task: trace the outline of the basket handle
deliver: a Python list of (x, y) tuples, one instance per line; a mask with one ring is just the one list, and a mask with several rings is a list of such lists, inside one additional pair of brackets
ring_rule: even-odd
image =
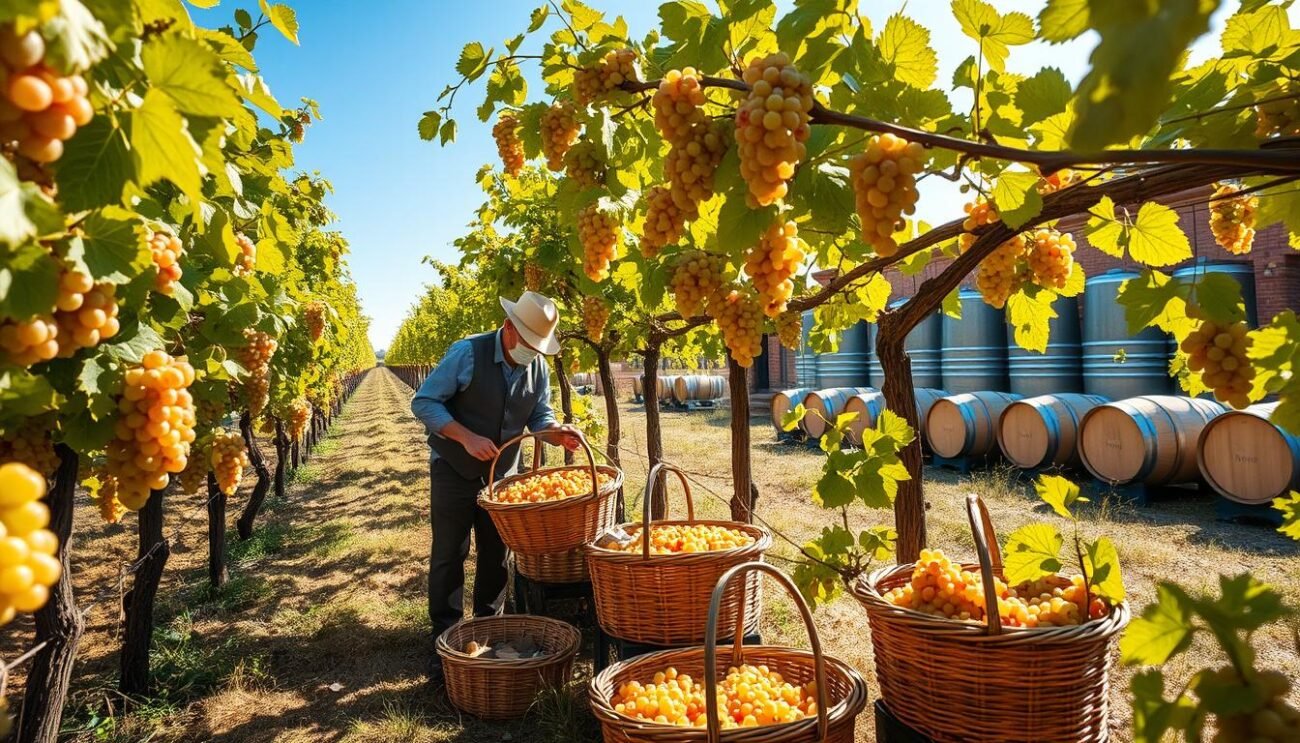
[(687, 506), (688, 520), (695, 521), (692, 493), (688, 480), (683, 470), (672, 464), (662, 461), (655, 464), (649, 471), (643, 498), (643, 517), (642, 526), (643, 558), (648, 560), (650, 556), (650, 541), (652, 492), (661, 472), (668, 471), (675, 473), (678, 477), (683, 487)]
[(968, 520), (974, 538), (984, 589), (985, 613), (988, 630), (990, 635), (999, 635), (1002, 631), (995, 578), (995, 573), (1002, 569), (1002, 558), (989, 512), (979, 495), (971, 492), (966, 499)]
[[(718, 620), (724, 595), (729, 584), (736, 578), (752, 571), (766, 573), (776, 579), (791, 596), (799, 610), (808, 635), (814, 658), (814, 678), (816, 682), (818, 741), (826, 740), (829, 730), (825, 661), (820, 642), (809, 608), (791, 579), (778, 569), (766, 563), (755, 561), (735, 566), (722, 575), (712, 594), (707, 621), (704, 654), (705, 694), (708, 743), (719, 743), (721, 734), (716, 692), (717, 686), (717, 642)], [(733, 665), (739, 665), (743, 661), (744, 603), (740, 603), (733, 646)]]
[[(494, 497), (494, 490), (496, 482), (495, 472), (501, 453), (515, 444), (530, 438), (534, 440), (534, 470), (540, 462), (540, 449), (543, 442), (542, 435), (547, 432), (525, 432), (503, 443), (498, 449), (497, 453), (493, 458), (488, 475), (487, 497), (491, 501)], [(599, 485), (593, 451), (585, 437), (579, 430), (571, 435), (576, 435), (587, 457), (591, 474), (593, 496), (599, 496)]]

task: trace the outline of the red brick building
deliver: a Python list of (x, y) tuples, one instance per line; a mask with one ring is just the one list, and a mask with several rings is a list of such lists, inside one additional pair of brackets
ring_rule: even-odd
[[(1180, 224), (1191, 242), (1194, 259), (1250, 261), (1254, 265), (1256, 303), (1261, 324), (1283, 310), (1300, 308), (1300, 252), (1287, 245), (1287, 234), (1280, 225), (1274, 225), (1257, 233), (1250, 255), (1233, 256), (1217, 245), (1209, 229), (1208, 191), (1197, 191), (1169, 201), (1180, 213)], [(765, 356), (757, 362), (751, 378), (754, 389), (781, 389), (795, 386), (794, 353), (781, 347), (775, 335), (766, 338)], [(1141, 268), (1134, 261), (1116, 259), (1090, 246), (1082, 234), (1083, 219), (1062, 220), (1059, 227), (1072, 233), (1079, 246), (1075, 257), (1089, 277), (1114, 268)], [(944, 259), (932, 261), (918, 276), (904, 276), (893, 270), (885, 272), (893, 287), (892, 300), (910, 296), (923, 281), (941, 272), (950, 261)], [(830, 273), (815, 275), (820, 280), (828, 279)], [(973, 286), (973, 275), (964, 284)], [(1170, 272), (1177, 267), (1168, 267), (1163, 271)]]

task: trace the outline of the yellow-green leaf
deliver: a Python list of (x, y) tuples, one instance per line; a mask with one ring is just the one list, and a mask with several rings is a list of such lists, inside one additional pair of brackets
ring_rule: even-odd
[(1103, 536), (1092, 542), (1085, 542), (1084, 559), (1085, 565), (1092, 591), (1096, 595), (1112, 603), (1123, 601), (1126, 594), (1122, 578), (1118, 552), (1113, 542), (1108, 538)]
[(1047, 4), (1038, 16), (1041, 37), (1046, 41), (1057, 43), (1068, 41), (1084, 33), (1089, 28), (1089, 0), (1048, 0)]
[(1009, 170), (1003, 172), (998, 178), (994, 186), (992, 194), (1002, 221), (1012, 228), (1018, 228), (1040, 213), (1042, 208), (1042, 198), (1037, 189), (1040, 178), (1038, 174), (1025, 170)]
[(795, 430), (803, 419), (807, 411), (802, 402), (799, 402), (793, 409), (786, 411), (783, 415), (781, 423), (782, 430), (788, 432)]
[(1123, 241), (1125, 237), (1124, 224), (1116, 217), (1114, 202), (1107, 196), (1103, 196), (1097, 204), (1089, 209), (1090, 217), (1087, 222), (1085, 235), (1092, 246), (1112, 257), (1122, 258), (1124, 253)]
[(1008, 585), (1016, 585), (1059, 573), (1062, 567), (1059, 555), (1064, 540), (1056, 528), (1048, 524), (1028, 524), (1014, 531), (1008, 536), (1004, 556), (1004, 566)]
[(1040, 291), (1031, 296), (1023, 288), (1012, 294), (1007, 302), (1006, 309), (1008, 322), (1012, 325), (1016, 344), (1026, 350), (1042, 353), (1046, 351), (1050, 335), (1050, 320), (1058, 315), (1052, 307), (1054, 296), (1050, 292)]
[(1054, 475), (1042, 475), (1035, 483), (1035, 489), (1040, 499), (1049, 505), (1059, 515), (1073, 520), (1077, 516), (1070, 510), (1075, 502), (1087, 502), (1087, 498), (1082, 497), (1079, 486), (1066, 478)]
[(1170, 207), (1153, 202), (1146, 202), (1140, 208), (1130, 230), (1129, 253), (1133, 259), (1150, 266), (1166, 266), (1175, 264), (1192, 257), (1190, 242), (1178, 223), (1178, 213)]
[(299, 26), (294, 10), (286, 4), (270, 4), (265, 0), (259, 0), (261, 9), (277, 30), (295, 45), (299, 44), (298, 35)]
[(918, 23), (900, 14), (896, 14), (889, 17), (876, 40), (877, 46), (884, 60), (893, 65), (895, 78), (905, 83), (921, 89), (929, 88), (935, 81), (937, 74), (937, 57), (930, 45), (930, 32)]
[(1272, 503), (1273, 508), (1283, 513), (1283, 521), (1278, 530), (1283, 534), (1295, 540), (1300, 541), (1300, 492), (1292, 490), (1288, 496), (1275, 498)]
[(952, 0), (952, 11), (966, 35), (980, 42), (980, 47), (991, 68), (999, 73), (1005, 71), (1005, 62), (1009, 52), (1009, 46), (1022, 45), (1032, 41), (1034, 37), (1033, 21), (1025, 14), (1012, 12), (1003, 16), (991, 5), (981, 0)]
[(131, 142), (139, 161), (138, 175), (141, 185), (147, 185), (163, 179), (170, 180), (189, 196), (196, 207), (202, 201), (200, 164), (201, 150), (188, 131), (185, 121), (175, 108), (169, 96), (160, 90), (152, 89), (147, 92), (141, 105), (132, 115)]
[(1175, 586), (1163, 583), (1157, 586), (1157, 602), (1147, 606), (1140, 617), (1133, 620), (1120, 640), (1121, 657), (1125, 663), (1136, 665), (1161, 665), (1174, 655), (1186, 649), (1190, 644), (1193, 631), (1190, 608), (1185, 595)]

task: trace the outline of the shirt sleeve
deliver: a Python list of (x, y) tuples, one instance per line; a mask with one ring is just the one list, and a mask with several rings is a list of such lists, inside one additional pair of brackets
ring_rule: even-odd
[(454, 420), (445, 403), (455, 394), (468, 386), (473, 373), (472, 352), (469, 341), (461, 340), (453, 344), (441, 361), (423, 382), (412, 400), (411, 411), (425, 426), (428, 433), (437, 435), (449, 423)]
[(527, 428), (531, 431), (535, 432), (547, 429), (553, 426), (558, 422), (550, 404), (551, 393), (549, 375), (549, 363), (544, 362), (540, 365), (541, 371), (538, 379), (542, 391), (541, 395), (528, 421)]

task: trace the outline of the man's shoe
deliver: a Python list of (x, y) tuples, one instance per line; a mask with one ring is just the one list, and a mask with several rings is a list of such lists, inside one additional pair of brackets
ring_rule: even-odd
[(426, 670), (428, 678), (428, 683), (433, 686), (442, 686), (445, 682), (445, 675), (441, 657), (435, 653), (430, 660)]

